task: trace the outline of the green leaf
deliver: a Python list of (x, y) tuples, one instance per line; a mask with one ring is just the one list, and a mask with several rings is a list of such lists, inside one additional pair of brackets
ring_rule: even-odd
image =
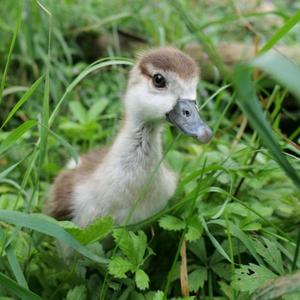
[(78, 285), (80, 286), (75, 286), (73, 289), (69, 290), (65, 299), (68, 300), (87, 300), (87, 288), (83, 285)]
[(300, 177), (283, 154), (278, 143), (275, 138), (273, 134), (272, 129), (270, 125), (267, 121), (265, 117), (256, 95), (255, 90), (253, 83), (251, 79), (251, 69), (247, 66), (241, 65), (236, 68), (232, 78), (238, 97), (238, 102), (243, 111), (249, 120), (253, 128), (256, 130), (260, 137), (262, 142), (269, 150), (275, 159), (281, 167), (286, 173), (293, 181), (298, 188), (300, 188)]
[(87, 120), (87, 111), (84, 107), (80, 101), (71, 101), (69, 104), (70, 109), (76, 120), (80, 122), (81, 124), (86, 122)]
[(235, 273), (233, 277), (232, 284), (233, 288), (239, 291), (243, 292), (247, 292), (251, 293), (255, 291), (256, 289), (267, 281), (276, 277), (278, 277), (273, 272), (266, 268), (267, 267), (256, 265), (251, 263), (248, 265), (244, 265), (240, 268), (235, 270)]
[(90, 121), (97, 120), (98, 118), (108, 105), (109, 101), (105, 99), (100, 99), (102, 100), (98, 101), (92, 105), (88, 112), (88, 120)]
[(126, 278), (126, 273), (129, 271), (133, 271), (135, 267), (128, 259), (117, 256), (116, 256), (112, 258), (111, 259), (108, 266), (109, 273), (117, 278), (123, 279), (121, 278)]
[(84, 228), (79, 227), (73, 223), (68, 221), (63, 221), (59, 222), (65, 230), (78, 240), (84, 245), (86, 245), (97, 241), (103, 238), (109, 234), (111, 232), (113, 224), (113, 220), (111, 217), (107, 216), (108, 217), (98, 218), (95, 220), (88, 226)]
[(203, 227), (202, 224), (199, 219), (198, 216), (194, 215), (189, 221), (188, 219), (188, 227), (187, 232), (185, 236), (187, 241), (192, 242), (198, 240), (201, 236), (203, 231)]
[(4, 152), (8, 150), (10, 147), (16, 143), (18, 139), (20, 139), (26, 132), (37, 124), (37, 122), (33, 120), (29, 120), (22, 124), (11, 132), (9, 134), (1, 144), (0, 147), (0, 155)]
[(25, 227), (42, 233), (56, 238), (72, 248), (84, 256), (99, 263), (106, 264), (107, 260), (92, 253), (70, 234), (62, 228), (58, 221), (45, 215), (39, 214), (28, 214), (16, 211), (0, 210), (0, 221), (2, 221), (16, 226)]
[(178, 218), (170, 215), (165, 215), (167, 216), (163, 216), (159, 221), (159, 224), (163, 229), (173, 231), (179, 231), (184, 229), (185, 227), (185, 222)]
[(4, 287), (8, 290), (13, 294), (19, 297), (24, 300), (42, 300), (42, 298), (36, 294), (29, 290), (19, 285), (14, 281), (2, 273), (0, 271), (0, 285)]
[(3, 123), (1, 127), (1, 129), (3, 128), (16, 112), (30, 97), (34, 92), (40, 84), (43, 79), (43, 76), (42, 76), (37, 80), (32, 84), (32, 85), (25, 93), (18, 102), (17, 102), (9, 113), (6, 119)]
[(144, 290), (148, 288), (149, 286), (149, 279), (148, 275), (143, 271), (144, 270), (138, 269), (135, 274), (135, 281), (137, 286), (140, 290)]
[(204, 284), (207, 279), (207, 269), (201, 266), (197, 266), (197, 269), (188, 274), (188, 277), (189, 289), (191, 292), (195, 292), (199, 291), (200, 288), (203, 288)]

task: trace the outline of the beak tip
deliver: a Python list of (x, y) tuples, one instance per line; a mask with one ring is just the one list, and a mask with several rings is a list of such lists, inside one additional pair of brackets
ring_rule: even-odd
[(209, 127), (205, 127), (207, 128), (202, 129), (197, 136), (197, 139), (203, 143), (208, 143), (211, 139), (213, 135), (212, 131)]

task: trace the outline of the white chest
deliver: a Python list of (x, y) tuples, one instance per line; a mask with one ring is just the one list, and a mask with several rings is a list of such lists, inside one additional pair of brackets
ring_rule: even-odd
[(75, 214), (74, 222), (81, 226), (85, 226), (98, 216), (112, 215), (115, 220), (116, 224), (129, 223), (135, 223), (149, 217), (165, 207), (168, 201), (175, 191), (176, 187), (176, 177), (174, 173), (167, 169), (161, 161), (160, 136), (155, 136), (145, 135), (141, 141), (134, 136), (135, 143), (128, 144), (127, 136), (119, 138), (108, 156), (107, 160), (96, 169), (92, 176), (81, 182), (75, 188), (73, 194), (73, 207)]

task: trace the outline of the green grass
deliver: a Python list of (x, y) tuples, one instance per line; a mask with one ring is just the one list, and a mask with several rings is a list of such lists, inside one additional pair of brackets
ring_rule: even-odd
[[(59, 1), (5, 1), (0, 3), (0, 64), (1, 68), (0, 107), (0, 300), (16, 299), (148, 299), (288, 299), (300, 299), (299, 271), (300, 267), (299, 116), (299, 82), (300, 67), (283, 55), (271, 51), (279, 45), (295, 46), (300, 44), (299, 23), (299, 5), (276, 0), (272, 12), (255, 11), (255, 5), (247, 10), (239, 1), (162, 1), (147, 4), (143, 1)], [(202, 114), (214, 131), (214, 139), (206, 146), (180, 134), (173, 128), (166, 126), (164, 136), (164, 158), (179, 175), (180, 179), (176, 193), (164, 210), (137, 225), (115, 227), (109, 217), (98, 219), (84, 230), (69, 222), (58, 222), (41, 214), (50, 184), (71, 156), (76, 160), (79, 154), (111, 142), (116, 134), (122, 113), (120, 102), (136, 50), (168, 44), (184, 49), (192, 43), (200, 43), (205, 51), (218, 75), (209, 81), (202, 80), (199, 86), (199, 103)], [(232, 68), (223, 61), (217, 47), (220, 42), (242, 42), (252, 45), (261, 40), (254, 60), (241, 62)], [(61, 240), (71, 248), (75, 255), (71, 261), (66, 261), (61, 254)], [(110, 235), (112, 239), (105, 248), (99, 241)], [(99, 36), (105, 37), (105, 43), (100, 41)]]

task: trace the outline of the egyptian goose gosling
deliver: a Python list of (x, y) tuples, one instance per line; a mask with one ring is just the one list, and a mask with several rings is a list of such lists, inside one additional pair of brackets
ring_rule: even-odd
[[(165, 207), (168, 201), (175, 191), (177, 181), (176, 176), (164, 163), (160, 163), (162, 158), (162, 147), (161, 134), (164, 121), (168, 120), (187, 135), (195, 137), (201, 142), (206, 143), (211, 139), (212, 133), (208, 126), (202, 121), (198, 113), (196, 101), (196, 88), (198, 80), (198, 69), (196, 64), (189, 56), (174, 48), (159, 48), (148, 51), (138, 59), (130, 74), (127, 91), (124, 98), (125, 119), (124, 123), (112, 145), (109, 149), (91, 152), (81, 157), (78, 165), (75, 169), (63, 171), (56, 179), (46, 205), (46, 213), (60, 220), (68, 219), (80, 226), (85, 226), (99, 216), (111, 215), (117, 224), (122, 224), (123, 222), (134, 223), (149, 217)], [(132, 209), (133, 211), (129, 220), (127, 218)], [(153, 172), (154, 176), (150, 181), (149, 178)]]

